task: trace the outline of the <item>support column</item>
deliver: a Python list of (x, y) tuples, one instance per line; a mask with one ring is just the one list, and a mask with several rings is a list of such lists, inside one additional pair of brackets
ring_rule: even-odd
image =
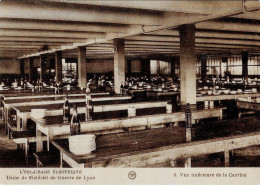
[(56, 82), (62, 82), (62, 52), (55, 52), (55, 70)]
[(125, 82), (125, 61), (126, 63), (125, 57), (124, 40), (122, 39), (115, 39), (113, 40), (114, 50), (115, 48), (114, 55), (114, 90), (116, 94), (120, 94), (120, 88), (121, 84)]
[(219, 63), (220, 68), (219, 75), (220, 79), (222, 76), (222, 69), (223, 71), (222, 66), (222, 60), (220, 60)]
[(150, 69), (150, 59), (142, 59), (141, 61), (142, 69), (142, 73), (147, 74), (145, 75), (150, 75), (151, 74)]
[(174, 80), (175, 74), (175, 67), (176, 59), (177, 58), (173, 57), (169, 59), (169, 61), (171, 64), (171, 74)]
[(201, 59), (201, 79), (204, 84), (206, 83), (207, 79), (207, 60), (206, 56), (202, 56)]
[(160, 76), (160, 61), (159, 60), (155, 60), (157, 61), (157, 76)]
[(78, 86), (81, 87), (86, 88), (87, 81), (86, 74), (86, 47), (84, 46), (82, 47), (78, 47)]
[(247, 82), (248, 80), (248, 52), (242, 52), (242, 75)]
[(186, 105), (188, 103), (192, 104), (196, 104), (196, 67), (195, 46), (195, 25), (191, 24), (187, 24), (189, 25), (181, 25), (179, 29), (180, 39), (180, 70), (181, 90), (181, 103), (182, 105)]
[(25, 73), (24, 66), (24, 61), (25, 63), (24, 59), (21, 59), (20, 62), (20, 73), (22, 78), (23, 78)]
[(34, 59), (32, 58), (27, 59), (29, 60), (29, 81), (32, 82), (33, 82), (35, 74), (34, 76)]
[[(222, 57), (222, 63), (226, 63), (226, 72), (224, 74), (225, 78), (226, 76), (227, 71), (229, 71), (228, 67), (229, 69), (228, 64), (228, 58), (226, 57)], [(225, 69), (224, 70), (225, 72)]]
[(46, 65), (45, 56), (44, 55), (40, 55), (40, 80), (42, 80), (42, 82), (45, 82), (45, 77), (46, 77), (45, 73), (46, 69)]

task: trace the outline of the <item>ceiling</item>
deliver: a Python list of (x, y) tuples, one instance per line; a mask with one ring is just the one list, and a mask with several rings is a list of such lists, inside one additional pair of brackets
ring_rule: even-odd
[(59, 51), (63, 51), (63, 57), (68, 58), (77, 58), (77, 46), (86, 46), (88, 59), (102, 59), (113, 58), (113, 49), (112, 40), (115, 38), (125, 38), (125, 44), (126, 58), (147, 57), (156, 55), (169, 56), (174, 56), (179, 55), (179, 36), (178, 27), (183, 24), (196, 24), (196, 54), (202, 54), (216, 56), (234, 54), (239, 54), (243, 51), (248, 51), (255, 54), (259, 54), (260, 44), (260, 1), (224, 1), (220, 0), (214, 1), (181, 1), (177, 0), (155, 1), (150, 0), (122, 1), (114, 0), (116, 1), (66, 0), (0, 0), (0, 58), (20, 58), (36, 57), (42, 54), (49, 54)]

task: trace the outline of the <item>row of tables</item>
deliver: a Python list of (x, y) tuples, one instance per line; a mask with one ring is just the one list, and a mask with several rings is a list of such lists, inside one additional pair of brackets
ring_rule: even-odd
[[(97, 140), (97, 149), (93, 155), (76, 156), (68, 150), (68, 140), (54, 140), (59, 137), (67, 137), (70, 132), (68, 123), (63, 123), (61, 113), (64, 95), (43, 94), (37, 93), (33, 94), (29, 93), (12, 94), (4, 93), (0, 95), (2, 97), (2, 102), (5, 107), (14, 108), (17, 114), (17, 127), (21, 126), (22, 130), (26, 130), (26, 125), (25, 120), (30, 119), (30, 110), (34, 108), (45, 108), (50, 112), (45, 119), (38, 119), (32, 118), (36, 126), (36, 139), (37, 151), (42, 151), (43, 147), (42, 133), (47, 136), (48, 149), (51, 142), (60, 150), (62, 158), (60, 159), (64, 160), (74, 167), (94, 166), (98, 161), (102, 161), (103, 164), (105, 160), (114, 158), (114, 157), (131, 155), (131, 151), (139, 152), (143, 153), (143, 150), (148, 150), (152, 147), (166, 146), (173, 143), (168, 143), (167, 138), (163, 145), (157, 145), (156, 142), (150, 141), (151, 143), (144, 148), (138, 145), (133, 148), (121, 148), (121, 145), (116, 154), (110, 152), (110, 150), (114, 151), (114, 146), (102, 148), (98, 147), (103, 144)], [(117, 119), (96, 120), (85, 122), (84, 119), (84, 114), (81, 122), (83, 131), (98, 134), (96, 135), (110, 134), (113, 139), (113, 133), (125, 132), (127, 127), (129, 131), (144, 130), (141, 132), (155, 133), (157, 129), (148, 130), (151, 128), (156, 128), (156, 125), (164, 125), (168, 123), (183, 121), (185, 120), (185, 109), (179, 109), (167, 113), (142, 116), (133, 115), (129, 117)], [(152, 102), (131, 102), (131, 96), (118, 96), (117, 103), (107, 106), (115, 100), (106, 93), (104, 94), (100, 93), (93, 96), (94, 108), (95, 106), (100, 110), (109, 110), (112, 106), (114, 110), (119, 110), (122, 106), (130, 103), (135, 104), (140, 104), (135, 108), (143, 108), (142, 106)], [(222, 113), (223, 107), (215, 107), (207, 108), (203, 107), (196, 107), (192, 108), (193, 121), (211, 117), (218, 117), (222, 120)], [(246, 97), (260, 97), (259, 93), (254, 94), (220, 95), (214, 95), (197, 97), (197, 101), (212, 101), (236, 99)], [(80, 92), (74, 92), (68, 96), (70, 96), (70, 101), (75, 103), (82, 108), (80, 113), (84, 113), (85, 105), (85, 94)], [(159, 107), (167, 106), (166, 102), (157, 102)], [(109, 156), (103, 156), (104, 151)], [(152, 106), (156, 106), (154, 101)], [(126, 101), (124, 102), (120, 104), (120, 101)], [(160, 128), (164, 130), (168, 128)], [(126, 108), (133, 108), (131, 106)], [(133, 142), (130, 139), (129, 142)], [(20, 119), (23, 123), (21, 124)]]

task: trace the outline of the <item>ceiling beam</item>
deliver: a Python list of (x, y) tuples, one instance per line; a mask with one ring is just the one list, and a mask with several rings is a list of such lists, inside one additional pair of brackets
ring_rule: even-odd
[(228, 31), (245, 32), (260, 33), (260, 24), (239, 23), (229, 22), (210, 21), (205, 21), (207, 22), (201, 22), (196, 24), (196, 28), (199, 29), (217, 30)]
[(21, 29), (40, 30), (47, 30), (66, 31), (70, 31), (95, 32), (114, 32), (127, 33), (127, 29), (129, 29), (129, 25), (117, 24), (92, 23), (79, 22), (59, 21), (43, 20), (23, 19), (2, 19), (4, 18), (0, 19), (0, 28), (13, 29), (17, 29), (17, 30)]
[(27, 37), (31, 37), (29, 36), (36, 37), (47, 37), (64, 38), (62, 37), (69, 38), (82, 38), (80, 39), (87, 38), (105, 38), (105, 34), (104, 33), (86, 32), (79, 32), (61, 31), (54, 31), (36, 30), (25, 30), (7, 29), (0, 29), (0, 36), (14, 36), (23, 37), (21, 36)]
[[(80, 46), (85, 46), (110, 41), (116, 38), (123, 38), (132, 36), (144, 33), (156, 31), (164, 29), (175, 28), (183, 24), (192, 24), (205, 21), (216, 19), (223, 17), (230, 16), (237, 14), (243, 13), (244, 7), (241, 6), (243, 1), (232, 1), (232, 6), (226, 6), (230, 5), (230, 1), (219, 1), (222, 7), (229, 7), (222, 9), (218, 6), (214, 7), (219, 10), (216, 13), (208, 15), (199, 15), (179, 14), (176, 17), (176, 13), (171, 13), (173, 12), (163, 14), (163, 19), (160, 18), (160, 24), (164, 24), (161, 26), (144, 26), (144, 21), (146, 20), (142, 17), (139, 21), (143, 24), (140, 26), (134, 26), (129, 29), (127, 34), (114, 34), (108, 36), (104, 39), (87, 39), (85, 43), (75, 43), (71, 46), (62, 46), (59, 48), (32, 54), (21, 57), (19, 58), (25, 58), (37, 56), (43, 54), (52, 53), (58, 51), (74, 49)], [(39, 16), (38, 11), (41, 12), (40, 8), (36, 6), (34, 10), (35, 11), (37, 10), (37, 12), (29, 12), (30, 13), (36, 13), (36, 17)], [(12, 16), (12, 14), (4, 9), (4, 13), (0, 12), (0, 16), (6, 14), (9, 16)], [(79, 16), (79, 13), (82, 13), (82, 10), (79, 6), (79, 11), (74, 15)], [(59, 8), (54, 6), (56, 11), (63, 11)], [(131, 16), (127, 19), (131, 20), (135, 19), (135, 16), (131, 17)], [(11, 10), (10, 3), (7, 9), (7, 10)], [(75, 7), (75, 5), (69, 6), (69, 9)], [(22, 6), (21, 10), (28, 9)], [(109, 11), (105, 11), (106, 17)], [(48, 11), (44, 14), (53, 13)], [(258, 7), (253, 7), (255, 11)], [(28, 14), (28, 12), (22, 12), (25, 14)], [(111, 9), (117, 10), (117, 8), (113, 8)], [(94, 10), (91, 9), (93, 14)], [(63, 5), (59, 6), (67, 7)], [(154, 22), (158, 22), (155, 19)], [(31, 3), (34, 5), (36, 3)], [(90, 18), (92, 15), (90, 13)], [(112, 16), (116, 16), (115, 14)], [(161, 17), (161, 15), (158, 16)]]
[[(236, 33), (230, 33), (224, 32), (210, 31), (196, 30), (195, 37), (198, 38), (198, 37), (201, 38), (205, 37), (212, 38), (230, 39), (250, 40), (260, 40), (260, 35), (255, 34), (251, 33), (252, 34)], [(175, 36), (175, 37), (179, 36), (179, 31), (177, 30), (159, 30), (161, 31), (152, 32), (147, 35), (158, 35), (171, 36)], [(259, 32), (260, 30), (260, 24), (259, 26)]]
[(38, 1), (0, 1), (0, 18), (14, 18), (31, 19), (46, 20), (72, 21), (91, 22), (98, 23), (96, 22), (108, 23), (129, 24), (133, 24), (160, 25), (162, 20), (162, 12), (137, 10), (121, 8), (111, 8), (101, 7), (86, 5), (80, 5), (72, 4), (69, 6), (65, 5), (62, 3), (57, 3)]
[[(185, 0), (177, 1), (169, 1), (165, 0), (159, 1), (150, 1), (146, 3), (147, 2), (137, 0), (125, 1), (112, 0), (107, 1), (101, 0), (96, 1), (92, 0), (85, 1), (79, 0), (65, 0), (62, 2), (67, 3), (72, 3), (85, 4), (103, 6), (117, 7), (128, 8), (140, 9), (157, 10), (164, 11), (183, 12), (187, 13), (204, 14), (214, 14), (219, 12), (220, 11), (230, 11), (230, 10), (234, 4), (240, 4), (243, 2), (241, 1), (236, 2), (232, 1), (228, 1), (228, 2), (224, 4), (220, 1), (189, 1)], [(56, 2), (60, 2), (60, 0), (44, 0), (47, 1)]]
[[(130, 44), (136, 45), (149, 46), (171, 46), (175, 45), (179, 46), (179, 42), (171, 42), (155, 41), (144, 41), (130, 40), (126, 40), (125, 43), (126, 46)], [(243, 48), (247, 49), (248, 48), (252, 48), (256, 47), (259, 48), (256, 46), (244, 46), (236, 45), (220, 44), (204, 43), (196, 43), (196, 46), (213, 47), (234, 48)]]
[(61, 43), (74, 42), (84, 42), (85, 40), (86, 39), (70, 38), (61, 38), (39, 37), (19, 37), (13, 36), (15, 37), (8, 36), (10, 37), (3, 36), (5, 37), (0, 36), (0, 41), (9, 41), (13, 42), (17, 41), (32, 42), (57, 42)]
[[(3, 41), (5, 42), (0, 42), (0, 45), (4, 46), (4, 45), (8, 46), (9, 45), (24, 46), (39, 46), (48, 45), (59, 46), (65, 43), (51, 42), (46, 42), (48, 43), (44, 42), (7, 42)], [(68, 42), (67, 44), (71, 44), (73, 43)]]
[[(234, 45), (253, 46), (260, 46), (260, 42), (256, 41), (238, 40), (232, 40), (216, 38), (195, 38), (195, 42), (198, 43), (203, 43), (220, 44)], [(148, 41), (160, 41), (171, 42), (175, 42), (179, 43), (180, 42), (180, 38), (178, 37), (157, 36), (153, 35), (143, 35), (141, 36), (137, 36), (127, 37), (126, 40), (131, 40)]]

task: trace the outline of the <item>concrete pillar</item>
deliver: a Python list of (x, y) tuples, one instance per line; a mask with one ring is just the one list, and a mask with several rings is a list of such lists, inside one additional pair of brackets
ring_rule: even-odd
[(35, 77), (34, 72), (34, 59), (33, 58), (29, 58), (29, 80), (31, 83), (34, 79), (34, 75)]
[(188, 103), (192, 104), (196, 104), (196, 67), (195, 46), (195, 25), (189, 24), (187, 25), (181, 25), (179, 29), (180, 39), (180, 70), (181, 90), (181, 103), (182, 105), (186, 105)]
[(20, 73), (22, 78), (23, 78), (25, 73), (24, 64), (25, 66), (24, 61), (25, 63), (24, 59), (21, 59), (20, 62)]
[(220, 68), (219, 75), (221, 78), (222, 74), (222, 69), (223, 71), (222, 66), (222, 60), (220, 60), (219, 63)]
[(175, 57), (171, 57), (169, 60), (169, 61), (171, 64), (171, 73), (172, 77), (175, 77), (175, 68), (176, 58)]
[(45, 72), (46, 70), (46, 56), (42, 55), (40, 55), (40, 80), (42, 80), (42, 82), (45, 82), (46, 78)]
[(121, 84), (125, 82), (125, 65), (126, 61), (125, 57), (124, 40), (122, 39), (115, 39), (113, 40), (114, 50), (114, 90), (116, 94), (120, 94), (120, 88)]
[[(228, 58), (226, 57), (222, 57), (222, 63), (226, 63), (226, 72), (230, 70), (227, 68), (229, 68), (228, 65)], [(224, 75), (225, 77), (225, 72)], [(224, 69), (223, 68), (223, 70), (224, 70)]]
[(201, 79), (203, 83), (206, 83), (207, 77), (207, 60), (206, 56), (202, 56), (201, 59)]
[(131, 60), (127, 60), (127, 65), (126, 63), (127, 68), (126, 72), (127, 70), (127, 73), (131, 74)]
[(141, 68), (142, 73), (147, 74), (145, 75), (150, 75), (151, 71), (150, 73), (150, 59), (143, 59), (141, 60), (141, 64), (142, 68), (141, 66), (142, 70)]
[(242, 52), (242, 75), (247, 82), (248, 80), (248, 52)]
[(78, 47), (78, 86), (81, 87), (86, 88), (87, 81), (86, 74), (86, 47)]
[(157, 76), (160, 76), (160, 62), (161, 61), (157, 60)]
[(58, 82), (62, 82), (62, 52), (55, 52), (55, 71), (56, 81)]

